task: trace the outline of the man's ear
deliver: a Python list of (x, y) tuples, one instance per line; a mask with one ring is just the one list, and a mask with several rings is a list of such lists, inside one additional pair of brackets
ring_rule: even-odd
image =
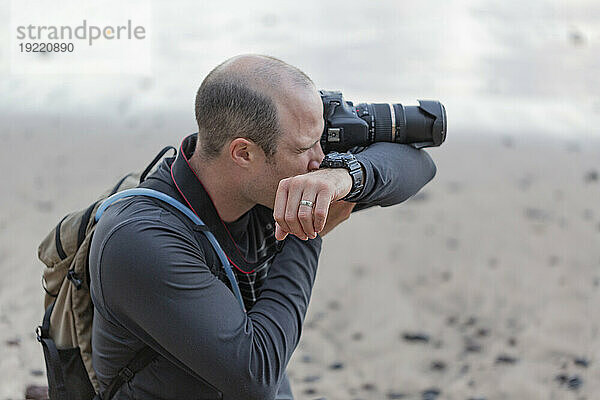
[(241, 167), (246, 168), (250, 166), (254, 162), (258, 159), (259, 155), (259, 151), (262, 151), (254, 142), (248, 139), (244, 138), (236, 138), (230, 142), (229, 149), (229, 154), (233, 162), (234, 162)]

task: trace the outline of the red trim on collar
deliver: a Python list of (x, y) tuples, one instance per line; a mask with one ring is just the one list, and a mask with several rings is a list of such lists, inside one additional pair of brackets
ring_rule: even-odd
[[(170, 171), (171, 177), (178, 191), (185, 201), (188, 206), (194, 213), (199, 218), (200, 218), (198, 214), (192, 206), (177, 183), (174, 177), (173, 170), (174, 162), (170, 167)], [(183, 150), (183, 145), (184, 139), (180, 146), (180, 153), (183, 158), (186, 162), (189, 168), (203, 188), (212, 203), (214, 203), (208, 192), (204, 187), (201, 181), (194, 170), (191, 166)], [(220, 221), (223, 226), (240, 257), (246, 261), (247, 261), (237, 246), (237, 245), (224, 222), (222, 220), (215, 206), (215, 211), (216, 211)], [(243, 270), (236, 265), (225, 252), (225, 254), (231, 265), (233, 265), (236, 269), (242, 273), (247, 274), (255, 273), (255, 269), (248, 272)]]

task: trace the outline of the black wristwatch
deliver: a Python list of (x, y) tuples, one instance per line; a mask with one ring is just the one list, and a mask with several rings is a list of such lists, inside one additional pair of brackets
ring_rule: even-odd
[(352, 153), (345, 153), (331, 152), (326, 155), (319, 168), (344, 168), (349, 171), (350, 176), (352, 177), (352, 187), (348, 195), (347, 195), (341, 200), (347, 200), (351, 201), (354, 197), (361, 193), (364, 186), (364, 177), (362, 167), (355, 157)]

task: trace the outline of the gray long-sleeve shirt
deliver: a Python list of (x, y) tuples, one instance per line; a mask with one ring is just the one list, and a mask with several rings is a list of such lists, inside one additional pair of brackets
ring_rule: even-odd
[[(92, 301), (95, 308), (92, 341), (94, 366), (103, 389), (119, 371), (142, 347), (151, 346), (159, 356), (123, 386), (115, 399), (291, 399), (291, 390), (284, 370), (299, 340), (316, 273), (322, 238), (304, 241), (290, 235), (279, 250), (274, 237), (274, 222), (271, 209), (257, 205), (234, 223), (225, 223), (220, 220), (208, 195), (186, 161), (194, 148), (196, 135), (184, 139), (177, 159), (166, 159), (143, 185), (163, 191), (192, 208), (216, 236), (231, 262), (248, 312), (240, 309), (216, 255), (202, 234), (182, 216), (157, 200), (140, 197), (126, 199), (109, 207), (99, 222), (92, 241), (89, 258)], [(357, 210), (375, 205), (387, 206), (399, 203), (413, 195), (435, 175), (435, 165), (424, 151), (400, 144), (375, 143), (356, 156), (365, 169), (365, 188), (357, 200)]]

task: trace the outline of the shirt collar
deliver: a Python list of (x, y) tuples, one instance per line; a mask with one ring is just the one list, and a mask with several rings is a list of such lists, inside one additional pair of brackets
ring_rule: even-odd
[(197, 133), (188, 136), (183, 140), (175, 160), (171, 166), (171, 177), (176, 189), (186, 205), (212, 230), (217, 227), (224, 227), (224, 224), (219, 215), (208, 193), (192, 168), (190, 163), (190, 159), (196, 146), (197, 138)]
[[(237, 270), (243, 273), (252, 273), (258, 267), (274, 256), (272, 252), (253, 261), (246, 260), (242, 250), (237, 245), (228, 227), (221, 219), (207, 191), (191, 166), (190, 159), (196, 147), (197, 133), (188, 136), (183, 140), (177, 155), (170, 167), (170, 173), (173, 184), (172, 188), (181, 202), (191, 208), (194, 213), (198, 216), (215, 236), (225, 252), (229, 260)], [(283, 243), (277, 243), (275, 252), (280, 252)]]

